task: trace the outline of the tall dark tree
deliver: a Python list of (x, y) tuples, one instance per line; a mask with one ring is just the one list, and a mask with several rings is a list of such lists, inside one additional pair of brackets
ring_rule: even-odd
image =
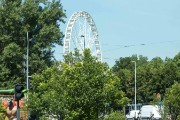
[(140, 56), (139, 55), (138, 60), (136, 56), (121, 58), (116, 63), (113, 68), (113, 71), (121, 80), (122, 89), (131, 100), (133, 104), (134, 98), (134, 66), (131, 61), (136, 61), (137, 65), (137, 76), (137, 83), (136, 81), (137, 89), (137, 102), (139, 102), (145, 104), (149, 104), (154, 99), (154, 95), (160, 95), (161, 99), (160, 101), (163, 101), (165, 93), (166, 88), (170, 88), (174, 83), (175, 82), (179, 82), (180, 80), (180, 53), (178, 53), (173, 59), (167, 58), (163, 61), (160, 57), (156, 57), (151, 60), (152, 61), (148, 61), (147, 57)]
[(146, 64), (140, 66), (138, 73), (138, 79), (137, 77), (138, 81), (138, 90), (140, 91), (138, 91), (141, 98), (142, 103), (146, 103), (147, 104), (151, 101), (152, 101), (154, 97), (152, 96), (156, 93), (161, 93), (161, 82), (163, 79), (162, 74), (163, 64), (163, 60), (161, 58), (157, 57), (155, 58), (154, 58)]
[(130, 57), (126, 57), (124, 58), (120, 57), (119, 60), (115, 61), (115, 65), (113, 67), (113, 71), (116, 72), (116, 71), (124, 69), (133, 70), (133, 66), (132, 61), (137, 61), (138, 58), (137, 55), (133, 55)]
[(53, 60), (53, 52), (52, 48), (57, 44), (62, 46), (62, 41), (63, 35), (60, 29), (60, 23), (64, 22), (65, 13), (64, 12), (61, 3), (58, 1), (52, 0), (54, 1), (49, 2), (46, 0), (1, 0), (0, 5), (0, 72), (1, 70), (0, 77), (0, 88), (12, 88), (12, 85), (18, 82), (22, 84), (25, 80), (26, 60), (27, 40), (27, 31), (29, 34), (28, 38), (29, 42), (29, 75), (32, 75), (33, 73), (37, 73), (41, 71), (48, 66), (52, 65)]
[(180, 51), (174, 58), (173, 60), (175, 63), (177, 67), (177, 71), (175, 72), (176, 74), (176, 78), (177, 76), (176, 81), (180, 82)]
[(135, 79), (134, 77), (135, 71), (135, 66), (133, 62), (131, 61), (136, 61), (137, 77), (137, 93), (138, 91), (137, 98), (137, 102), (142, 102), (142, 98), (139, 93), (139, 89), (142, 84), (140, 83), (142, 83), (140, 79), (139, 80), (139, 75), (137, 74), (143, 73), (139, 71), (142, 70), (138, 67), (143, 66), (147, 63), (148, 63), (148, 58), (141, 55), (139, 56), (135, 55), (131, 55), (133, 56), (122, 58), (122, 57), (118, 60), (116, 62), (112, 69), (113, 71), (121, 80), (120, 82), (122, 86), (122, 90), (126, 93), (127, 96), (131, 101), (133, 104), (134, 102), (133, 103), (134, 99), (135, 88), (134, 90), (135, 83)]

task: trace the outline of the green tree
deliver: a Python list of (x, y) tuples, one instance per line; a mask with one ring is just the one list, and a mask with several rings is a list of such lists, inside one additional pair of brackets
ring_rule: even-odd
[(122, 87), (123, 92), (125, 92), (127, 96), (130, 100), (131, 103), (133, 103), (134, 99), (134, 85), (135, 83), (134, 78), (135, 80), (134, 75), (134, 63), (132, 63), (132, 61), (136, 61), (137, 73), (137, 94), (138, 92), (137, 96), (137, 100), (138, 102), (142, 102), (142, 91), (141, 94), (139, 94), (141, 89), (140, 87), (142, 87), (143, 82), (141, 80), (143, 79), (138, 75), (141, 74), (143, 71), (144, 73), (144, 67), (143, 68), (142, 70), (140, 67), (143, 66), (145, 66), (148, 62), (148, 58), (141, 55), (138, 57), (137, 55), (133, 55), (129, 57), (121, 58), (117, 61), (116, 62), (112, 69), (115, 74), (121, 79), (120, 83)]
[(139, 88), (141, 96), (143, 96), (142, 99), (143, 101), (141, 102), (148, 104), (151, 100), (152, 102), (154, 97), (153, 95), (157, 93), (162, 93), (162, 88), (161, 84), (163, 79), (162, 74), (163, 64), (163, 60), (161, 58), (157, 57), (155, 58), (154, 58), (146, 64), (140, 67), (141, 71), (140, 69), (138, 73), (137, 77), (138, 75), (138, 80)]
[(33, 38), (35, 39), (29, 42), (29, 75), (40, 72), (48, 66), (52, 65), (53, 60), (53, 52), (52, 48), (57, 44), (62, 46), (62, 41), (63, 35), (59, 28), (61, 22), (64, 22), (63, 19), (65, 16), (61, 3), (58, 1), (52, 0), (54, 1), (49, 2), (45, 0), (1, 0), (0, 3), (0, 72), (1, 70), (0, 77), (0, 88), (12, 88), (12, 85), (17, 82), (22, 83), (25, 81), (25, 67), (27, 43), (27, 31), (29, 34), (29, 39)]
[[(98, 62), (96, 58), (92, 57), (89, 50), (85, 50), (83, 56), (78, 54), (72, 54), (72, 56), (77, 55), (77, 56), (67, 60), (65, 60), (66, 62), (61, 63), (45, 70), (44, 70), (42, 74), (37, 74), (33, 76), (33, 84), (34, 90), (30, 96), (29, 105), (30, 110), (40, 116), (44, 114), (55, 115), (59, 117), (59, 119), (72, 120), (96, 120), (105, 115), (110, 113), (114, 110), (127, 104), (127, 99), (119, 84), (120, 80), (117, 76), (115, 76), (105, 63)], [(73, 62), (75, 58), (79, 58), (80, 62)]]
[[(173, 59), (167, 58), (163, 61), (160, 57), (156, 57), (149, 61), (146, 60), (149, 60), (145, 57), (141, 56), (138, 57), (134, 55), (130, 57), (121, 58), (117, 61), (116, 62), (112, 69), (115, 74), (121, 79), (120, 84), (122, 85), (122, 89), (126, 94), (129, 99), (130, 97), (132, 104), (134, 100), (134, 65), (130, 62), (132, 61), (136, 61), (137, 65), (137, 83), (136, 81), (137, 89), (137, 102), (144, 103), (142, 104), (147, 104), (156, 102), (157, 105), (159, 103), (157, 102), (163, 103), (166, 88), (170, 88), (174, 83), (174, 82), (178, 82), (179, 84), (180, 78), (180, 53), (178, 53)], [(158, 97), (158, 101), (156, 101), (157, 95), (161, 95), (160, 100)]]
[(173, 84), (171, 88), (166, 89), (165, 98), (164, 104), (166, 112), (170, 115), (172, 115), (172, 118), (173, 120), (177, 120), (178, 117), (180, 117), (180, 97), (177, 96), (180, 96), (180, 84), (176, 82), (177, 83)]
[(137, 59), (137, 55), (132, 55), (131, 57), (127, 57), (123, 58), (122, 57), (118, 59), (120, 60), (115, 61), (115, 64), (112, 69), (113, 69), (113, 72), (116, 72), (122, 69), (134, 70), (134, 68), (132, 67), (134, 67), (132, 63), (132, 61), (137, 61), (138, 57)]
[(180, 52), (174, 57), (173, 62), (176, 64), (177, 68), (177, 69), (175, 73), (176, 75), (176, 81), (180, 82)]
[(125, 117), (122, 111), (114, 111), (116, 112), (112, 112), (111, 114), (104, 118), (104, 120), (125, 120)]

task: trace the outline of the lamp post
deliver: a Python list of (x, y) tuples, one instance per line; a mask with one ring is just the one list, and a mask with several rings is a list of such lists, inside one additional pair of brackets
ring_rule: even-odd
[[(27, 49), (26, 47), (27, 51), (26, 54), (27, 52), (26, 57), (26, 79), (27, 87), (26, 87), (28, 91), (29, 89), (29, 77), (32, 77), (30, 76), (29, 75), (29, 42), (34, 39), (34, 37), (30, 36), (31, 37), (33, 38), (30, 38), (29, 40), (29, 34), (27, 31)], [(28, 112), (28, 120), (29, 120), (30, 114), (29, 109)], [(26, 98), (27, 96), (26, 101), (28, 101), (28, 93), (27, 95)], [(18, 120), (20, 120), (19, 118)]]
[(27, 90), (29, 90), (29, 59), (28, 61), (29, 57), (29, 35), (27, 31), (27, 49), (26, 47), (27, 51), (26, 54), (27, 52), (26, 57), (26, 78)]
[(136, 61), (131, 61), (135, 63), (135, 65), (134, 63), (135, 67), (134, 70), (135, 68), (135, 74), (134, 72), (135, 76), (134, 74), (135, 80), (135, 110), (137, 110), (136, 101)]
[(85, 36), (83, 35), (80, 36), (84, 38), (83, 42), (83, 46), (85, 50)]
[(26, 87), (28, 91), (29, 89), (29, 77), (32, 77), (30, 76), (29, 75), (29, 42), (33, 40), (35, 38), (32, 36), (30, 36), (32, 38), (29, 38), (29, 33), (28, 31), (27, 34), (27, 46), (26, 51), (27, 49), (26, 56), (26, 81), (27, 87)]

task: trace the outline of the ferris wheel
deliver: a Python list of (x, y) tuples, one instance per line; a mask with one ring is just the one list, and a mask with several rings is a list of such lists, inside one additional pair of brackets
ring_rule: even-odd
[(92, 18), (88, 13), (84, 11), (79, 11), (81, 12), (75, 12), (71, 17), (68, 22), (66, 29), (64, 41), (63, 50), (63, 54), (66, 55), (71, 52), (74, 53), (72, 52), (76, 49), (75, 48), (79, 50), (80, 53), (83, 53), (84, 49), (86, 48), (90, 49), (92, 55), (98, 58), (99, 61), (102, 61), (102, 55), (101, 50), (100, 43), (98, 39), (98, 34), (96, 26), (93, 19)]

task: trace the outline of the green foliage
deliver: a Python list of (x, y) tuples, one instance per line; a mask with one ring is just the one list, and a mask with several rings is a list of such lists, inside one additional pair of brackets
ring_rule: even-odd
[(104, 120), (125, 120), (125, 116), (122, 111), (116, 111), (114, 112), (113, 112), (104, 118)]
[(157, 58), (152, 59), (151, 61), (146, 64), (142, 65), (144, 66), (139, 66), (139, 69), (137, 71), (137, 83), (138, 89), (137, 93), (140, 93), (140, 96), (138, 96), (142, 99), (141, 102), (144, 103), (148, 104), (151, 100), (152, 102), (154, 97), (153, 95), (155, 94), (159, 94), (160, 93), (161, 95), (165, 93), (164, 92), (162, 88), (161, 84), (163, 80), (162, 74), (163, 64), (164, 66), (163, 61), (162, 59), (157, 57)]
[(124, 106), (127, 102), (128, 99), (125, 96), (124, 92), (122, 92), (121, 87), (119, 83), (120, 79), (112, 73), (112, 71), (107, 68), (106, 64), (99, 62), (96, 58), (92, 57), (89, 50), (85, 50), (83, 57), (82, 55), (74, 57), (74, 58), (78, 57), (82, 59), (82, 61), (78, 62), (67, 61), (63, 63), (57, 64), (45, 70), (44, 70), (42, 74), (35, 74), (33, 77), (33, 85), (34, 91), (30, 94), (29, 107), (32, 112), (41, 116), (44, 114), (55, 115), (60, 119), (71, 120), (97, 120), (101, 116), (110, 113), (112, 109), (116, 109), (118, 107)]
[(180, 115), (180, 97), (177, 96), (180, 96), (180, 84), (176, 82), (176, 83), (172, 85), (172, 87), (166, 90), (165, 99), (165, 103), (164, 101), (166, 110), (167, 113), (172, 115), (172, 119), (177, 119), (178, 115)]
[[(140, 66), (145, 66), (147, 63), (147, 57), (139, 56), (139, 61), (137, 55), (133, 55), (130, 57), (120, 58), (118, 62), (117, 60), (116, 63), (113, 67), (112, 69), (115, 74), (121, 79), (120, 83), (122, 87), (123, 92), (125, 92), (128, 98), (130, 98), (131, 101), (130, 102), (134, 101), (134, 86), (135, 82), (134, 73), (135, 68), (134, 67), (134, 63), (131, 61), (136, 61), (137, 65), (136, 64), (137, 69), (137, 90), (140, 89), (138, 90), (143, 90), (141, 87), (141, 89), (138, 87), (142, 86), (141, 83), (142, 82), (143, 85), (143, 81), (142, 81), (138, 78), (139, 76), (138, 74), (140, 74), (144, 72), (144, 70), (142, 70), (142, 72), (138, 72), (140, 71), (141, 71), (141, 70)], [(141, 101), (143, 96), (137, 94), (137, 97), (138, 101)], [(140, 93), (139, 91), (138, 93)]]
[(173, 58), (174, 59), (167, 58), (163, 61), (162, 59), (158, 57), (154, 58), (150, 61), (148, 61), (147, 57), (139, 56), (138, 58), (134, 55), (130, 57), (121, 58), (117, 61), (116, 62), (112, 69), (113, 69), (113, 71), (121, 80), (120, 84), (121, 84), (123, 92), (125, 92), (128, 98), (130, 98), (130, 99), (133, 104), (134, 98), (134, 63), (130, 62), (132, 61), (136, 61), (137, 65), (137, 70), (136, 68), (137, 74), (137, 83), (136, 81), (137, 89), (137, 103), (139, 103), (148, 104), (152, 102), (156, 102), (158, 101), (152, 101), (155, 100), (153, 95), (160, 94), (161, 97), (159, 101), (163, 101), (165, 94), (165, 90), (175, 83), (173, 82), (180, 82), (180, 63), (179, 58), (180, 60), (180, 53)]
[(3, 103), (0, 103), (0, 120), (4, 120), (5, 115), (4, 117), (5, 114), (4, 114), (6, 111), (5, 107), (1, 104)]
[(12, 88), (14, 83), (21, 83), (25, 82), (25, 68), (27, 44), (27, 32), (29, 32), (29, 39), (33, 38), (35, 39), (29, 42), (29, 75), (40, 72), (48, 66), (52, 65), (53, 59), (53, 52), (52, 48), (57, 44), (62, 45), (62, 41), (63, 35), (59, 28), (60, 26), (59, 24), (64, 21), (63, 19), (65, 16), (61, 3), (59, 1), (55, 1), (49, 2), (45, 0), (1, 0), (0, 4), (0, 72), (1, 70), (0, 77), (0, 88), (4, 89), (8, 88)]
[(116, 62), (114, 66), (113, 67), (113, 72), (117, 72), (119, 70), (123, 69), (134, 70), (134, 63), (133, 65), (132, 61), (137, 61), (137, 55), (132, 55), (131, 57), (127, 57), (123, 58), (122, 57), (118, 59), (120, 60), (114, 61)]

